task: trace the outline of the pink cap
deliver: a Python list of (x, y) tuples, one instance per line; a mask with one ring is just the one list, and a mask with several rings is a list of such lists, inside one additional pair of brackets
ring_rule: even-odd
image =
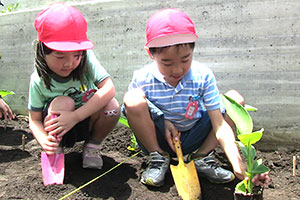
[(146, 34), (147, 42), (145, 46), (149, 48), (152, 47), (160, 47), (173, 45), (177, 44), (195, 42), (198, 37), (196, 33), (194, 24), (191, 20), (185, 13), (181, 11), (176, 9), (171, 9), (170, 8), (159, 11), (150, 17), (147, 23), (146, 30)]
[(49, 7), (39, 13), (35, 20), (34, 25), (38, 33), (38, 37), (39, 41), (43, 42), (48, 48), (58, 51), (76, 51), (85, 50), (93, 48), (93, 44), (87, 37), (87, 24), (85, 19), (83, 15), (78, 10), (71, 6), (60, 3), (55, 3)]

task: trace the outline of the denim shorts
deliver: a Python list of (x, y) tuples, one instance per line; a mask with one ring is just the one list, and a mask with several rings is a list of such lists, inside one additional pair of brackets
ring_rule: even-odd
[[(212, 128), (211, 122), (207, 111), (201, 111), (202, 116), (197, 122), (192, 129), (187, 131), (181, 132), (181, 138), (180, 136), (182, 150), (184, 155), (191, 153), (199, 148), (202, 144), (210, 132)], [(148, 103), (149, 110), (152, 119), (155, 125), (157, 138), (159, 145), (164, 151), (169, 153), (171, 157), (176, 157), (176, 153), (171, 149), (165, 138), (165, 132), (164, 115), (160, 109), (159, 109), (153, 104), (149, 100)], [(140, 141), (137, 139), (140, 148), (147, 154), (149, 153)], [(123, 104), (122, 109), (124, 116), (125, 114), (125, 109)]]
[[(91, 134), (89, 130), (89, 123), (90, 119), (89, 117), (84, 120), (78, 123), (69, 131), (64, 135), (60, 144), (61, 146), (68, 147), (73, 147), (75, 143), (81, 141), (85, 141), (87, 142), (90, 138)], [(53, 99), (49, 101), (43, 111), (42, 116), (42, 118), (43, 122), (45, 118), (48, 114), (48, 109), (50, 104), (54, 98)]]

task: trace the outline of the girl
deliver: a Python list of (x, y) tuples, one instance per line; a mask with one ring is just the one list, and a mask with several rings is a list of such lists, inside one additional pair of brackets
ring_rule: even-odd
[(38, 40), (35, 44), (35, 70), (31, 76), (28, 107), (29, 111), (29, 124), (34, 136), (43, 149), (48, 154), (53, 154), (61, 150), (63, 146), (72, 147), (76, 141), (85, 141), (83, 153), (83, 167), (101, 169), (103, 164), (99, 150), (101, 142), (115, 126), (120, 115), (118, 102), (115, 98), (115, 89), (113, 83), (105, 69), (102, 67), (91, 50), (94, 44), (87, 37), (87, 24), (82, 14), (76, 8), (63, 4), (53, 4), (38, 14), (35, 20), (35, 25), (38, 35)]

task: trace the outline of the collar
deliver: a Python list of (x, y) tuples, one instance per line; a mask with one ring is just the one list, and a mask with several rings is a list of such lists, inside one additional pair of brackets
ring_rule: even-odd
[(60, 76), (57, 74), (53, 72), (50, 73), (51, 78), (52, 78), (57, 82), (61, 83), (65, 83), (71, 80), (73, 76), (72, 77), (72, 72), (68, 77), (64, 77)]

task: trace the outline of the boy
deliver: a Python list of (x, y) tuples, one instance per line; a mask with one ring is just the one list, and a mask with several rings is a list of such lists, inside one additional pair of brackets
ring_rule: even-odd
[[(137, 137), (140, 146), (148, 155), (148, 166), (142, 175), (141, 180), (143, 184), (159, 187), (163, 185), (165, 175), (170, 163), (170, 157), (176, 157), (172, 139), (180, 139), (184, 156), (188, 153), (188, 160), (194, 160), (199, 176), (204, 176), (210, 181), (216, 183), (224, 183), (232, 181), (235, 177), (233, 173), (218, 166), (211, 155), (213, 150), (220, 142), (232, 166), (235, 174), (240, 180), (244, 178), (245, 168), (235, 142), (235, 137), (232, 129), (233, 123), (227, 115), (221, 105), (219, 93), (213, 73), (209, 68), (193, 60), (193, 53), (195, 42), (198, 37), (193, 22), (184, 12), (174, 9), (164, 9), (154, 14), (148, 21), (146, 28), (147, 41), (145, 48), (150, 57), (154, 62), (135, 72), (132, 81), (129, 86), (129, 90), (124, 97), (124, 110), (131, 128)], [(234, 91), (227, 94), (243, 105), (243, 97)]]

